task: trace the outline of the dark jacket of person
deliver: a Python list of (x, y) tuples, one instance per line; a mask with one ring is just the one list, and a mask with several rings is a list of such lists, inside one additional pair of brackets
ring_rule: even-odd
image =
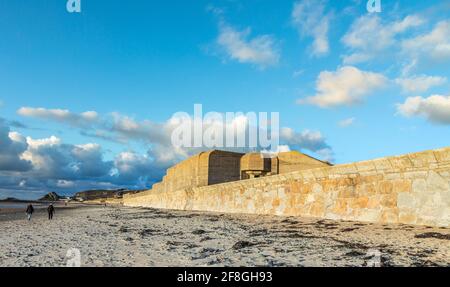
[(52, 213), (54, 213), (54, 209), (53, 205), (49, 205), (47, 209), (48, 213), (54, 214)]
[(32, 214), (34, 211), (34, 209), (32, 205), (30, 203), (27, 207), (26, 212), (28, 214)]

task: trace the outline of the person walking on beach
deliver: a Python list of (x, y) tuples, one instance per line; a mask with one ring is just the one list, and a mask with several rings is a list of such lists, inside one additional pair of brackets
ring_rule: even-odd
[(47, 209), (48, 213), (48, 219), (51, 220), (52, 220), (54, 212), (55, 212), (55, 210), (52, 204), (50, 204)]
[(28, 220), (29, 222), (31, 219), (32, 215), (34, 211), (34, 209), (32, 205), (33, 204), (29, 204), (27, 207), (26, 212)]

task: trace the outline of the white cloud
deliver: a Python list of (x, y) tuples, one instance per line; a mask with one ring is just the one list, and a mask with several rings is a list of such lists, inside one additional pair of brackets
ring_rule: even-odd
[(361, 52), (356, 52), (349, 55), (344, 56), (343, 59), (343, 63), (346, 64), (355, 64), (365, 62), (370, 60), (373, 56), (372, 54)]
[(94, 123), (98, 120), (98, 114), (94, 111), (87, 111), (79, 114), (73, 113), (67, 110), (61, 109), (31, 108), (33, 107), (22, 107), (16, 112), (22, 116), (31, 117), (55, 121), (60, 123), (64, 123), (68, 124), (72, 126), (88, 126)]
[(284, 149), (296, 149), (301, 150), (305, 149), (313, 152), (321, 156), (323, 160), (333, 161), (333, 153), (331, 147), (327, 144), (324, 136), (318, 131), (305, 130), (301, 132), (296, 132), (291, 128), (285, 127), (280, 129), (280, 140), (283, 145)]
[(106, 177), (111, 167), (111, 163), (103, 160), (103, 151), (100, 145), (91, 143), (84, 145), (76, 145), (64, 144), (61, 139), (54, 136), (42, 139), (35, 139), (27, 137), (28, 148), (22, 155), (23, 158), (29, 161), (33, 164), (33, 173), (35, 177), (52, 179), (57, 180), (70, 180)]
[(383, 87), (388, 80), (381, 74), (363, 71), (351, 66), (339, 67), (336, 72), (324, 71), (319, 74), (316, 84), (317, 95), (299, 100), (298, 104), (309, 104), (318, 106), (324, 108), (334, 107), (344, 105), (352, 105), (361, 103), (366, 96), (375, 90)]
[(132, 181), (140, 188), (144, 188), (148, 186), (148, 182), (154, 181), (154, 180), (162, 177), (166, 169), (159, 167), (155, 162), (153, 158), (146, 154), (142, 155), (131, 151), (126, 151), (128, 152), (123, 152), (117, 155), (114, 160), (114, 167), (118, 173), (118, 181), (125, 183)]
[(278, 64), (280, 56), (276, 46), (276, 42), (273, 36), (269, 35), (262, 35), (251, 38), (250, 35), (251, 31), (249, 27), (243, 31), (239, 31), (222, 21), (219, 26), (220, 32), (217, 41), (220, 47), (222, 47), (228, 56), (228, 57), (241, 63), (248, 63), (256, 65), (262, 68)]
[(415, 58), (423, 56), (429, 56), (436, 60), (446, 60), (450, 59), (450, 19), (445, 21), (441, 21), (437, 23), (431, 32), (409, 39), (402, 41), (402, 47), (403, 51), (410, 54)]
[(57, 181), (56, 185), (60, 188), (71, 188), (75, 186), (75, 182), (66, 180), (57, 180)]
[(297, 78), (304, 74), (305, 71), (303, 70), (296, 70), (292, 73), (292, 77), (295, 78)]
[(124, 115), (117, 113), (112, 113), (112, 122), (109, 118), (104, 121), (107, 122), (106, 126), (102, 126), (100, 127), (116, 135), (119, 141), (132, 140), (142, 140), (148, 143), (155, 142), (161, 142), (168, 143), (170, 139), (170, 135), (168, 135), (167, 131), (170, 127), (170, 122), (164, 123), (157, 123), (149, 120), (137, 121), (134, 119)]
[(445, 84), (447, 80), (445, 77), (433, 76), (419, 75), (421, 76), (414, 76), (406, 78), (399, 78), (394, 81), (401, 86), (402, 90), (406, 93), (420, 93), (428, 91), (432, 87), (441, 85)]
[(77, 171), (78, 175), (82, 177), (103, 177), (108, 174), (111, 168), (111, 163), (107, 161), (104, 161), (103, 156), (104, 153), (101, 145), (94, 143), (87, 143), (89, 144), (77, 145), (72, 146), (70, 152), (70, 156), (73, 160), (71, 166), (73, 170)]
[(449, 125), (450, 123), (450, 96), (434, 95), (426, 98), (420, 96), (407, 98), (405, 102), (397, 105), (397, 109), (400, 114), (407, 117), (411, 117), (418, 116), (423, 117), (433, 123)]
[(318, 155), (318, 158), (324, 161), (330, 162), (330, 163), (334, 162), (334, 153), (332, 149), (330, 148), (326, 148), (319, 150), (315, 153)]
[(402, 77), (408, 77), (411, 73), (417, 66), (418, 62), (418, 60), (414, 58), (414, 59), (409, 60), (407, 63), (402, 64), (402, 66), (401, 73)]
[(338, 125), (343, 128), (348, 127), (354, 124), (354, 123), (356, 119), (353, 117), (351, 118), (344, 119), (338, 122)]
[(41, 147), (46, 146), (52, 147), (53, 146), (59, 145), (61, 144), (61, 140), (58, 138), (54, 136), (52, 136), (48, 138), (38, 139), (34, 139), (30, 137), (27, 137), (27, 143), (31, 149), (37, 149)]
[(21, 158), (22, 153), (27, 149), (26, 139), (18, 133), (10, 131), (9, 127), (4, 120), (0, 118), (0, 171), (26, 171), (31, 169), (31, 163), (25, 159)]
[(390, 23), (390, 30), (395, 34), (404, 32), (411, 28), (416, 27), (423, 25), (426, 21), (422, 17), (415, 15), (408, 15), (410, 16), (406, 16), (403, 20)]
[(325, 14), (325, 8), (324, 1), (310, 0), (303, 0), (295, 3), (292, 11), (291, 18), (293, 24), (302, 36), (311, 36), (314, 40), (312, 46), (312, 54), (316, 56), (321, 56), (329, 53), (329, 46), (328, 35), (330, 16)]
[(348, 32), (343, 36), (342, 41), (347, 47), (351, 49), (352, 53), (343, 57), (344, 64), (354, 64), (370, 60), (381, 52), (397, 43), (397, 36), (405, 32), (411, 28), (419, 26), (425, 22), (421, 17), (414, 15), (407, 16), (403, 20), (382, 23), (382, 18), (373, 14), (369, 14), (360, 17), (352, 24)]

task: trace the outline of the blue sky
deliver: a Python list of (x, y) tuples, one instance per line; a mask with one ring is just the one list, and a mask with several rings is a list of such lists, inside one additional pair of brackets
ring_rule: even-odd
[(192, 113), (194, 104), (202, 103), (204, 111), (231, 112), (279, 112), (283, 129), (282, 144), (337, 163), (350, 162), (447, 146), (450, 138), (450, 81), (450, 1), (382, 0), (382, 13), (367, 13), (365, 0), (331, 1), (231, 1), (105, 1), (81, 0), (82, 13), (67, 13), (65, 0), (22, 1), (0, 0), (0, 143), (0, 196), (34, 197), (48, 191), (68, 193), (85, 188), (148, 187), (164, 173), (165, 168), (195, 151), (172, 149), (167, 141), (168, 121), (176, 111)]

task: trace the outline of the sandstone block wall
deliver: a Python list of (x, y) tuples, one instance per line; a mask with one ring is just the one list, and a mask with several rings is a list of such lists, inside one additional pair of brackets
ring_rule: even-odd
[(266, 177), (201, 187), (187, 188), (169, 192), (151, 191), (124, 197), (124, 205), (171, 209), (192, 210), (238, 213), (268, 214), (288, 216), (299, 216), (388, 223), (399, 223), (450, 227), (450, 148), (435, 150), (348, 164), (299, 171)]

